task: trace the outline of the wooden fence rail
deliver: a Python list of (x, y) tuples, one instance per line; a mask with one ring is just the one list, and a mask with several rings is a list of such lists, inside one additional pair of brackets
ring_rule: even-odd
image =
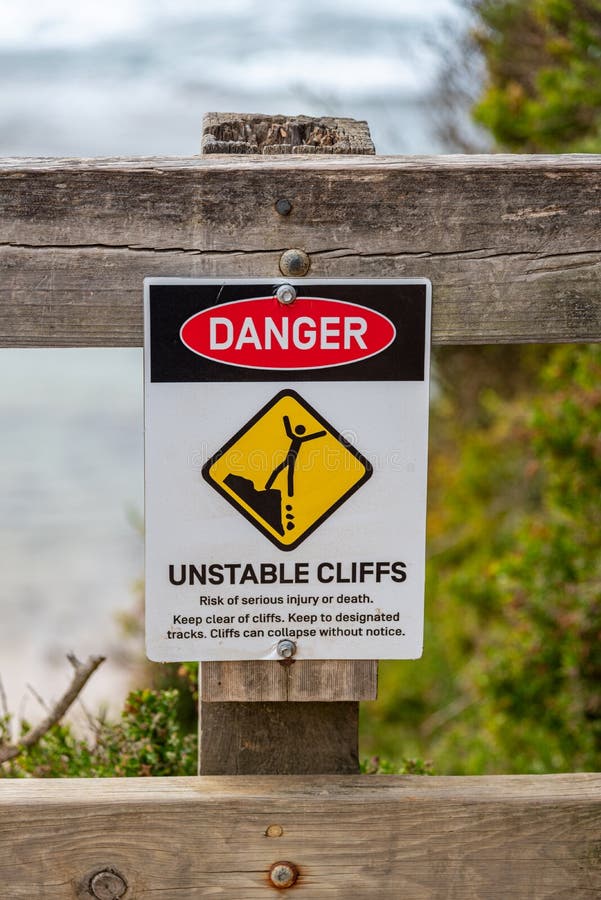
[[(598, 287), (601, 270), (601, 155), (432, 157), (314, 156), (221, 156), (184, 159), (0, 160), (0, 346), (142, 346), (141, 286), (144, 275), (279, 277), (279, 258), (286, 249), (299, 247), (310, 255), (312, 277), (430, 277), (434, 285), (433, 339), (435, 343), (545, 342), (601, 340), (601, 306)], [(279, 215), (274, 204), (285, 198), (293, 205), (289, 215)]]
[[(0, 897), (4, 900), (63, 900), (123, 896), (124, 900), (197, 900), (202, 897), (268, 898), (280, 893), (271, 885), (269, 874), (272, 864), (285, 860), (298, 869), (298, 882), (289, 889), (290, 897), (355, 900), (507, 900), (511, 899), (597, 900), (601, 892), (601, 775), (507, 776), (479, 778), (377, 776), (247, 777), (0, 781)], [(102, 871), (107, 882), (97, 877), (95, 895), (88, 886)]]

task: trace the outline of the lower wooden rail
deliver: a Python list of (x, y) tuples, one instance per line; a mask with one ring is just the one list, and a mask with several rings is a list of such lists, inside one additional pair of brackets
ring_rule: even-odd
[(453, 777), (379, 776), (300, 776), (69, 780), (0, 780), (0, 897), (4, 900), (66, 900), (70, 898), (195, 900), (212, 896), (240, 900), (275, 897), (279, 894), (309, 898), (379, 898), (470, 900), (544, 898), (598, 900), (601, 892), (601, 774), (541, 776)]

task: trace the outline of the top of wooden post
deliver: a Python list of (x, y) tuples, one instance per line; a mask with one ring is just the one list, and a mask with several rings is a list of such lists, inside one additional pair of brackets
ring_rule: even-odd
[(299, 116), (294, 117), (253, 114), (219, 113), (210, 112), (204, 116), (202, 134), (202, 154), (305, 154), (309, 153), (330, 154), (362, 154), (375, 155), (375, 150), (367, 122), (346, 118), (315, 117)]

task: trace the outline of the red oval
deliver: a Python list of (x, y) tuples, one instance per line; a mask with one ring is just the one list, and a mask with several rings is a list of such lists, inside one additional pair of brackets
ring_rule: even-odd
[(355, 303), (325, 298), (298, 297), (292, 305), (286, 306), (273, 296), (234, 301), (206, 309), (192, 316), (182, 326), (179, 336), (186, 347), (199, 355), (226, 365), (274, 370), (313, 369), (350, 364), (378, 354), (390, 346), (396, 335), (395, 325), (383, 314)]

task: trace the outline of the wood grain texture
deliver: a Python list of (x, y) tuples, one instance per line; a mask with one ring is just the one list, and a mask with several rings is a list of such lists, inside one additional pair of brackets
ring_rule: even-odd
[(277, 860), (290, 860), (298, 866), (301, 875), (290, 895), (304, 899), (379, 900), (597, 900), (601, 891), (601, 777), (590, 774), (480, 778), (359, 777), (47, 780), (0, 780), (0, 897), (4, 900), (73, 900), (91, 895), (85, 890), (89, 875), (110, 866), (129, 884), (124, 900), (192, 900), (212, 896), (235, 900), (276, 897), (267, 880), (268, 869)]
[(219, 703), (206, 701), (199, 704), (199, 775), (271, 775), (356, 774), (359, 770), (358, 747), (358, 702), (281, 702)]
[[(364, 277), (428, 276), (434, 285), (433, 342), (462, 343), (601, 340), (601, 310), (598, 287), (601, 270), (601, 157), (590, 155), (378, 158), (371, 156), (219, 156), (193, 159), (5, 160), (0, 163), (0, 346), (142, 345), (142, 278), (147, 275), (277, 277), (281, 252), (295, 246), (310, 253), (312, 277)], [(277, 215), (275, 201), (287, 197), (293, 206), (290, 216)]]
[(376, 700), (377, 696), (377, 685), (378, 671), (377, 660), (298, 660), (291, 663), (258, 660), (242, 662), (205, 662), (200, 665), (200, 699), (204, 701), (237, 701), (242, 702), (265, 701), (287, 701), (298, 702), (314, 700), (327, 701)]

